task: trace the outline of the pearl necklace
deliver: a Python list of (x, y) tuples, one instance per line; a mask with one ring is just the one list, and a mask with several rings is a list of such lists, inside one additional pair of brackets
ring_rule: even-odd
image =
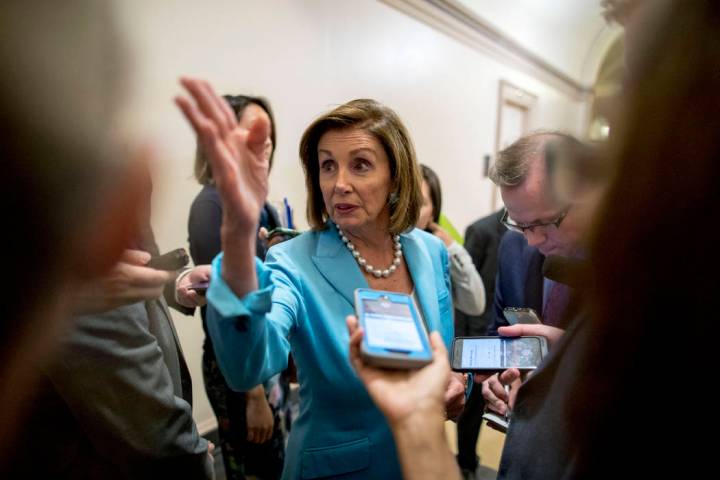
[(393, 237), (394, 247), (393, 260), (391, 265), (386, 269), (375, 269), (372, 265), (368, 264), (365, 258), (361, 256), (354, 245), (345, 235), (338, 225), (336, 225), (337, 230), (340, 237), (353, 256), (357, 261), (360, 267), (377, 278), (381, 277), (386, 278), (396, 271), (401, 261), (402, 253), (402, 248), (399, 235), (394, 235)]

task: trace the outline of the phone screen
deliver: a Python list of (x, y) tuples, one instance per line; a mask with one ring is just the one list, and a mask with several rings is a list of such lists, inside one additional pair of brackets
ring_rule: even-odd
[(364, 322), (366, 341), (370, 347), (409, 352), (423, 351), (423, 344), (409, 305), (404, 303), (395, 303), (389, 300), (381, 298), (375, 299), (368, 299), (363, 299)]
[(460, 369), (488, 369), (517, 367), (518, 368), (533, 368), (538, 366), (542, 359), (542, 347), (540, 341), (536, 338), (467, 338), (463, 339)]

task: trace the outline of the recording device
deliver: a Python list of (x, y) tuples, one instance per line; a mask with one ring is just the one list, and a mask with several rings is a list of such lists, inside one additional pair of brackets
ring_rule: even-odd
[(526, 308), (506, 307), (503, 311), (505, 317), (510, 325), (521, 324), (541, 324), (542, 322), (534, 309)]
[(432, 351), (424, 324), (412, 296), (403, 293), (389, 292), (361, 288), (355, 290), (355, 307), (359, 323), (364, 332), (361, 347), (361, 356), (367, 364), (380, 367), (399, 369), (416, 369), (432, 362)]
[(278, 227), (273, 229), (268, 232), (268, 240), (269, 240), (276, 236), (285, 236), (289, 238), (294, 238), (302, 233), (299, 231), (294, 229), (281, 227)]
[(206, 292), (209, 287), (209, 282), (202, 282), (195, 284), (191, 284), (187, 289), (194, 290), (198, 295), (205, 296)]
[(524, 336), (520, 337), (456, 337), (453, 342), (452, 349), (451, 368), (456, 371), (465, 372), (497, 372), (512, 368), (516, 368), (522, 371), (535, 370), (547, 354), (547, 342), (545, 338), (540, 336)]
[(146, 266), (158, 270), (173, 271), (178, 270), (187, 265), (189, 261), (189, 257), (184, 248), (179, 248), (162, 255), (152, 257)]
[(504, 415), (499, 414), (486, 408), (485, 412), (482, 416), (482, 419), (486, 420), (490, 427), (503, 433), (506, 433), (509, 425), (509, 417)]

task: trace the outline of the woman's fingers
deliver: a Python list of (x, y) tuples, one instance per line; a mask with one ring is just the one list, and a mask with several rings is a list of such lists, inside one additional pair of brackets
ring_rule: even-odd
[(183, 77), (181, 83), (193, 98), (199, 110), (206, 119), (215, 125), (221, 137), (223, 137), (228, 133), (229, 129), (228, 121), (223, 110), (216, 100), (216, 96), (208, 83), (198, 79)]
[(205, 80), (199, 80), (201, 88), (209, 102), (213, 116), (212, 118), (222, 126), (222, 132), (223, 136), (237, 125), (236, 117), (226, 100), (219, 95), (217, 93), (209, 82)]

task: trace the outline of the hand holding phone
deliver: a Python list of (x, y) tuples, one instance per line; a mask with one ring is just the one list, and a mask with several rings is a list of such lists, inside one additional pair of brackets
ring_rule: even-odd
[(100, 278), (80, 289), (78, 293), (78, 313), (92, 313), (103, 312), (120, 306), (142, 301), (154, 299), (160, 297), (166, 284), (174, 279), (176, 273), (147, 267), (151, 258), (149, 253), (143, 251), (127, 249), (123, 254), (120, 260)]
[(184, 248), (179, 248), (163, 255), (152, 257), (146, 266), (157, 270), (172, 271), (177, 271), (189, 263), (189, 256)]
[(360, 327), (365, 331), (361, 345), (361, 357), (367, 364), (380, 367), (400, 369), (417, 369), (432, 362), (432, 352), (426, 330), (412, 296), (402, 293), (381, 291), (369, 289), (356, 289), (355, 294), (355, 307)]
[(524, 308), (508, 307), (503, 310), (503, 312), (510, 325), (521, 324), (540, 324), (542, 323), (539, 316), (535, 310), (531, 308)]
[(194, 290), (198, 295), (205, 296), (206, 292), (209, 287), (209, 282), (198, 282), (200, 283), (191, 284), (187, 289)]
[(189, 308), (201, 307), (206, 304), (205, 295), (210, 282), (211, 265), (199, 265), (182, 273), (178, 278), (176, 282), (175, 296), (179, 304)]
[(278, 236), (284, 236), (289, 238), (293, 238), (301, 234), (301, 232), (294, 229), (281, 227), (277, 227), (269, 231), (267, 237), (269, 242), (272, 238)]
[(457, 337), (453, 340), (452, 351), (451, 368), (456, 371), (469, 372), (503, 371), (513, 367), (519, 370), (535, 370), (547, 354), (547, 342), (545, 338), (540, 336), (526, 336), (524, 337)]

